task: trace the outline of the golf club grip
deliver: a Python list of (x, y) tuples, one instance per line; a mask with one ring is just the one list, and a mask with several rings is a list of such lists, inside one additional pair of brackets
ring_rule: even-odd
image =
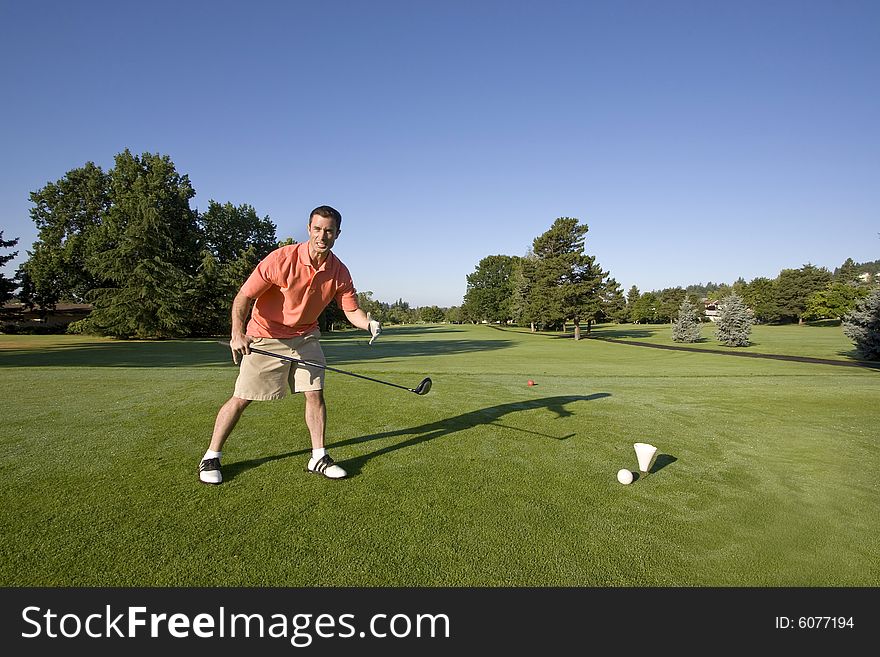
[(249, 351), (260, 354), (310, 366), (321, 368), (326, 370), (359, 378), (414, 392), (412, 389), (399, 385), (358, 374), (334, 368), (326, 365), (292, 357), (252, 347), (250, 347)]

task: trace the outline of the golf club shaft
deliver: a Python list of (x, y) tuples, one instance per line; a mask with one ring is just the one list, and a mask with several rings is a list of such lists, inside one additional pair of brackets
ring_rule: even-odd
[(291, 357), (284, 355), (271, 352), (252, 347), (248, 348), (252, 352), (306, 365), (312, 366), (339, 373), (394, 387), (413, 392), (415, 390), (400, 385), (380, 380), (366, 376), (342, 370), (323, 364)]

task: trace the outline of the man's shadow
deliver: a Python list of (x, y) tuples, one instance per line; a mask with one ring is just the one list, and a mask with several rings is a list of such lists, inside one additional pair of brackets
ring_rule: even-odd
[[(557, 418), (573, 416), (574, 412), (565, 407), (569, 404), (580, 401), (589, 401), (609, 397), (610, 393), (601, 392), (588, 395), (575, 395), (550, 397), (503, 404), (465, 413), (449, 418), (404, 429), (367, 435), (336, 442), (327, 445), (335, 448), (401, 436), (412, 436), (407, 439), (358, 457), (338, 461), (347, 470), (349, 477), (359, 474), (360, 470), (370, 459), (431, 440), (479, 426), (492, 425), (556, 440), (563, 440), (576, 435), (555, 436), (509, 426), (497, 422), (500, 418), (515, 412), (546, 408), (556, 413)], [(311, 449), (302, 449), (272, 456), (232, 463), (223, 466), (224, 479), (231, 479), (245, 471), (269, 462), (310, 453)]]

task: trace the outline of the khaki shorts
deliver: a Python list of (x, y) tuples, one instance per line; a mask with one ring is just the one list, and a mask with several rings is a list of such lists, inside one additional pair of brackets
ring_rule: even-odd
[[(235, 385), (234, 396), (242, 399), (258, 401), (280, 399), (287, 396), (288, 387), (292, 393), (323, 390), (325, 369), (309, 366), (255, 353), (251, 353), (242, 357), (239, 374)], [(307, 334), (292, 338), (279, 339), (271, 338), (255, 338), (250, 346), (278, 354), (322, 364), (327, 364), (319, 342), (320, 333), (317, 329)]]

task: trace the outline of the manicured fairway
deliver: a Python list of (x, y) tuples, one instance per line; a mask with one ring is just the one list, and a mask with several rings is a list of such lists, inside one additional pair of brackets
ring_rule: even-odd
[[(332, 334), (323, 341), (329, 364), (410, 387), (431, 375), (435, 388), (425, 397), (338, 374), (328, 373), (329, 451), (352, 475), (337, 483), (304, 473), (308, 443), (301, 397), (250, 406), (224, 452), (224, 485), (200, 485), (195, 474), (218, 408), (230, 394), (236, 373), (226, 349), (211, 341), (124, 342), (69, 336), (0, 336), (0, 474), (4, 501), (0, 507), (0, 584), (7, 586), (500, 586), (850, 586), (880, 586), (880, 489), (875, 478), (880, 462), (880, 370), (675, 352), (491, 327), (437, 326), (389, 327), (371, 348), (362, 332)], [(847, 358), (839, 327), (762, 327), (760, 351), (779, 350), (822, 358)], [(620, 468), (637, 469), (633, 442), (651, 442), (661, 451), (653, 472), (624, 487), (614, 477)], [(816, 331), (815, 338), (791, 346), (786, 330)], [(599, 333), (633, 327), (599, 327)]]

